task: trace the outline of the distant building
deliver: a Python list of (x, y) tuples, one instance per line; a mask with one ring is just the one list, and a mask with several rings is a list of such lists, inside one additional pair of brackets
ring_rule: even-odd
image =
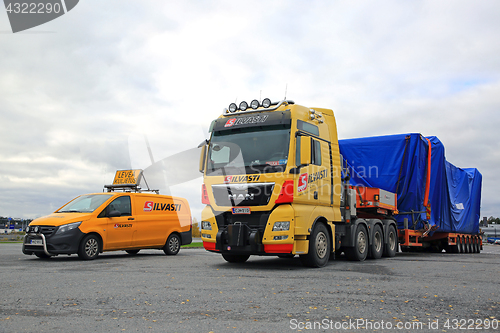
[(481, 231), (484, 232), (484, 236), (487, 237), (499, 237), (500, 239), (500, 224), (489, 224), (489, 225), (485, 227), (483, 226), (481, 227)]

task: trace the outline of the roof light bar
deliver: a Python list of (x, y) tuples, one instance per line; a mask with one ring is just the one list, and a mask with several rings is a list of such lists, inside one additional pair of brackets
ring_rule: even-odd
[[(270, 111), (274, 110), (278, 108), (282, 105), (294, 104), (293, 100), (283, 100), (279, 102), (273, 102), (268, 98), (266, 98), (260, 102), (256, 99), (251, 101), (250, 105), (246, 101), (242, 101), (238, 106), (236, 103), (231, 103), (227, 109), (224, 109), (223, 114), (227, 116), (238, 111), (241, 113), (245, 113), (259, 111)], [(249, 106), (252, 110), (248, 110)]]

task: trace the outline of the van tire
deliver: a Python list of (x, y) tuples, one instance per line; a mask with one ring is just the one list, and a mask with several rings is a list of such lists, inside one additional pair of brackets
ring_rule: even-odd
[(48, 259), (52, 256), (45, 254), (47, 253), (41, 252), (34, 252), (35, 256), (41, 259)]
[(92, 260), (96, 258), (98, 258), (97, 257), (101, 251), (101, 242), (99, 238), (95, 235), (94, 234), (90, 234), (83, 238), (83, 239), (80, 244), (78, 254), (79, 257), (84, 260)]
[(175, 255), (179, 252), (181, 244), (181, 240), (179, 236), (177, 234), (173, 233), (168, 237), (168, 238), (163, 250), (166, 255)]
[(140, 249), (136, 249), (138, 250), (126, 250), (126, 252), (130, 255), (137, 255), (135, 254), (139, 253)]

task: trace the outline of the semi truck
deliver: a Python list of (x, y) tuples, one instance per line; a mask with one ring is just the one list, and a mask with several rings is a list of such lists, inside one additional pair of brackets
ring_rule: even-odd
[[(415, 249), (442, 250), (453, 252), (479, 252), (482, 245), (478, 230), (473, 227), (464, 232), (451, 227), (440, 230), (444, 218), (456, 218), (441, 211), (449, 208), (449, 198), (439, 198), (442, 193), (431, 186), (444, 168), (431, 166), (439, 162), (433, 149), (431, 140), (415, 134), (390, 138), (368, 138), (357, 140), (338, 140), (335, 117), (331, 109), (300, 106), (289, 100), (274, 102), (267, 98), (261, 101), (233, 103), (210, 125), (210, 139), (202, 143), (199, 169), (203, 173), (202, 196), (203, 209), (201, 227), (203, 245), (206, 250), (220, 254), (229, 263), (243, 263), (252, 255), (288, 257), (299, 256), (302, 263), (309, 267), (324, 267), (334, 253), (345, 253), (348, 259), (359, 261), (395, 256), (400, 244), (403, 251)], [(467, 221), (459, 221), (459, 225), (479, 222), (479, 208), (471, 214), (467, 214)], [(477, 193), (472, 200), (464, 201), (457, 209), (471, 211), (469, 204), (478, 200)], [(479, 201), (480, 197), (480, 175), (478, 171), (475, 181), (479, 183)], [(399, 148), (391, 152), (392, 147), (388, 142)], [(399, 158), (391, 158), (391, 154), (399, 154)]]

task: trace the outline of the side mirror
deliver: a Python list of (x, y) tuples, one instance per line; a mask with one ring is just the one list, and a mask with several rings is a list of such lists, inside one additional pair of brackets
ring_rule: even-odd
[(204, 172), (205, 166), (206, 155), (207, 155), (208, 142), (206, 139), (205, 141), (201, 143), (198, 147), (202, 148), (201, 149), (200, 157), (199, 162), (199, 170), (202, 174)]
[(116, 210), (112, 210), (114, 211), (109, 212), (108, 217), (120, 217), (121, 215), (122, 214), (118, 211)]
[(301, 166), (305, 166), (311, 164), (311, 137), (307, 136), (301, 136), (300, 145), (300, 164)]

